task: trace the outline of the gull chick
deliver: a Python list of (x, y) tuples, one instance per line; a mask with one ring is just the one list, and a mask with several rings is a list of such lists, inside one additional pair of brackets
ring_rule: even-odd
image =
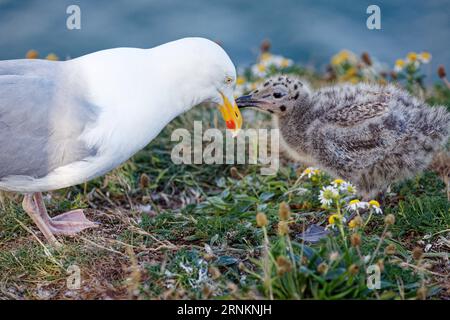
[[(245, 96), (240, 97), (236, 101), (239, 107), (252, 107), (274, 115), (274, 121), (281, 134), (281, 144), (290, 156), (297, 161), (318, 167), (334, 176), (353, 182), (364, 199), (371, 198), (386, 190), (391, 183), (411, 177), (427, 168), (447, 143), (450, 133), (450, 116), (445, 107), (439, 106), (431, 107), (404, 91), (392, 85), (383, 86), (375, 84), (339, 85), (328, 87), (313, 91), (305, 81), (295, 78), (283, 76), (278, 76), (268, 80), (260, 87)], [(444, 164), (450, 167), (450, 163)]]

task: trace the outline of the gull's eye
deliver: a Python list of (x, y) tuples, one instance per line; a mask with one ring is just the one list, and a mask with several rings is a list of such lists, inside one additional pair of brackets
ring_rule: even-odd
[(228, 84), (232, 84), (233, 82), (233, 78), (228, 76), (225, 78), (225, 83)]

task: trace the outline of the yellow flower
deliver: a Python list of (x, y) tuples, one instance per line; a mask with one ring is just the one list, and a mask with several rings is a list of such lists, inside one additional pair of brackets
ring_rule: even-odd
[(422, 62), (424, 63), (428, 63), (431, 59), (431, 54), (428, 52), (422, 52), (419, 57)]
[(328, 220), (329, 224), (333, 225), (338, 221), (340, 220), (340, 216), (338, 214), (334, 214), (332, 215), (328, 218)]
[(350, 229), (351, 228), (352, 229), (357, 227), (355, 220), (354, 219), (350, 221), (348, 225)]
[(58, 56), (53, 53), (49, 53), (51, 54), (47, 55), (46, 60), (54, 61), (58, 61), (59, 60)]
[(282, 68), (284, 68), (288, 67), (290, 63), (288, 59), (284, 58), (282, 59), (280, 64)]
[(260, 64), (257, 66), (258, 70), (258, 71), (263, 72), (266, 70), (266, 66), (262, 65), (264, 64)]
[(359, 203), (361, 201), (357, 199), (353, 199), (355, 200), (351, 200), (349, 203), (350, 205)]
[(417, 53), (413, 52), (409, 52), (407, 55), (407, 61), (410, 62), (414, 62), (418, 60), (418, 56)]
[(39, 55), (37, 51), (35, 50), (29, 50), (26, 54), (26, 58), (29, 59), (37, 59)]
[(370, 202), (369, 200), (369, 205), (379, 208), (380, 208), (380, 204), (379, 202), (375, 200), (371, 200)]
[(236, 82), (237, 85), (243, 85), (245, 82), (245, 78), (241, 76), (238, 76)]
[(268, 52), (264, 52), (266, 53), (262, 53), (260, 57), (260, 61), (263, 62), (269, 60), (272, 56), (272, 54)]
[(394, 71), (395, 70), (397, 72), (401, 71), (403, 69), (405, 65), (405, 61), (401, 59), (397, 59), (395, 63)]
[(347, 50), (343, 50), (341, 51), (332, 57), (331, 62), (332, 65), (339, 65), (349, 60), (351, 53)]

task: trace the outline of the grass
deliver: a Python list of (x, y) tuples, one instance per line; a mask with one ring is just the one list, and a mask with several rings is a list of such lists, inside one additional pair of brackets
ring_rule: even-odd
[[(258, 165), (176, 165), (171, 161), (170, 152), (175, 143), (168, 143), (172, 130), (180, 127), (192, 129), (193, 120), (203, 120), (204, 127), (224, 127), (207, 107), (198, 107), (174, 121), (147, 147), (123, 165), (107, 175), (86, 184), (51, 193), (46, 198), (49, 211), (54, 215), (75, 208), (86, 208), (89, 219), (102, 223), (100, 228), (85, 231), (79, 237), (59, 239), (65, 244), (59, 251), (50, 248), (22, 209), (20, 194), (3, 194), (0, 209), (0, 298), (9, 299), (287, 299), (450, 299), (449, 266), (450, 204), (447, 200), (442, 181), (433, 172), (426, 172), (415, 178), (394, 186), (382, 204), (384, 215), (374, 215), (369, 222), (366, 214), (362, 219), (367, 225), (351, 229), (338, 222), (327, 237), (314, 244), (300, 240), (302, 234), (311, 224), (328, 225), (329, 217), (338, 208), (322, 208), (318, 199), (320, 188), (330, 183), (330, 177), (322, 175), (313, 179), (299, 179), (300, 165), (283, 158), (277, 175), (261, 176)], [(450, 90), (438, 85), (426, 98), (431, 103), (450, 106)], [(376, 290), (367, 289), (368, 265), (377, 265), (381, 274), (381, 288)], [(72, 278), (73, 265), (80, 269), (81, 284), (79, 289), (69, 289), (68, 284)], [(256, 128), (269, 125), (266, 117), (256, 114), (250, 126)], [(384, 220), (389, 213), (395, 217), (395, 224)], [(302, 68), (294, 72), (309, 76)], [(257, 212), (262, 220), (256, 221)]]

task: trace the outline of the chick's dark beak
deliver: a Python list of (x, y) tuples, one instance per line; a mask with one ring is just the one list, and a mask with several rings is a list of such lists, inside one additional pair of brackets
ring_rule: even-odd
[(253, 99), (252, 95), (245, 95), (240, 97), (235, 100), (239, 108), (252, 107), (259, 107), (261, 103), (261, 101)]

